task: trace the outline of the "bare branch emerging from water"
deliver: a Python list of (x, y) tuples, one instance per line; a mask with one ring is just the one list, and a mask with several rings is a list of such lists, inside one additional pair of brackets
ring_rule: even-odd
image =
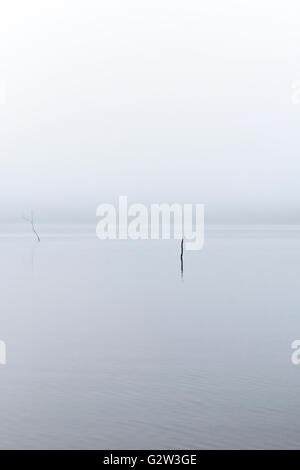
[(31, 217), (29, 217), (23, 216), (23, 219), (31, 224), (32, 230), (36, 236), (38, 241), (39, 242), (40, 242), (40, 238), (36, 230), (34, 225), (34, 221), (33, 212), (31, 212)]

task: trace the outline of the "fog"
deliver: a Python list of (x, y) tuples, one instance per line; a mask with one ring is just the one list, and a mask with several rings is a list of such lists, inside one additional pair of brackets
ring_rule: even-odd
[(240, 1), (114, 0), (56, 1), (12, 0), (0, 3), (0, 82), (6, 86), (0, 104), (0, 207), (2, 223), (19, 222), (23, 212), (32, 209), (41, 223), (67, 223), (96, 222), (96, 207), (103, 202), (113, 203), (121, 195), (127, 195), (131, 202), (151, 203), (162, 202), (196, 202), (206, 204), (206, 221), (213, 223), (299, 223), (299, 141), (300, 107), (293, 99), (293, 83), (300, 78), (299, 42), (300, 38), (299, 22), (300, 6), (298, 1)]

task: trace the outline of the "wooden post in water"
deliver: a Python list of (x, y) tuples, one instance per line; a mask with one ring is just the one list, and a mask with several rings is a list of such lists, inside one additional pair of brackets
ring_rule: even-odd
[(184, 245), (184, 239), (182, 239), (181, 244), (181, 257), (180, 255), (181, 263), (181, 276), (183, 279), (184, 267), (183, 261)]

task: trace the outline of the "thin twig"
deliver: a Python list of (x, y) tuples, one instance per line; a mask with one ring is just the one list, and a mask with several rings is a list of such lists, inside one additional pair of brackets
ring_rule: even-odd
[(23, 215), (23, 219), (31, 224), (32, 228), (33, 231), (37, 238), (38, 242), (40, 242), (40, 238), (36, 230), (34, 225), (34, 221), (33, 212), (31, 212), (31, 218), (24, 216)]

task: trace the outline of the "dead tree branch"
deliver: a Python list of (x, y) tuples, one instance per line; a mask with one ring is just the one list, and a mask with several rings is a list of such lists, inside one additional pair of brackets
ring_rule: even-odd
[(23, 219), (31, 224), (32, 230), (35, 235), (36, 235), (38, 242), (40, 242), (40, 238), (35, 228), (34, 221), (33, 211), (32, 213), (31, 211), (31, 217), (29, 217), (23, 216)]

